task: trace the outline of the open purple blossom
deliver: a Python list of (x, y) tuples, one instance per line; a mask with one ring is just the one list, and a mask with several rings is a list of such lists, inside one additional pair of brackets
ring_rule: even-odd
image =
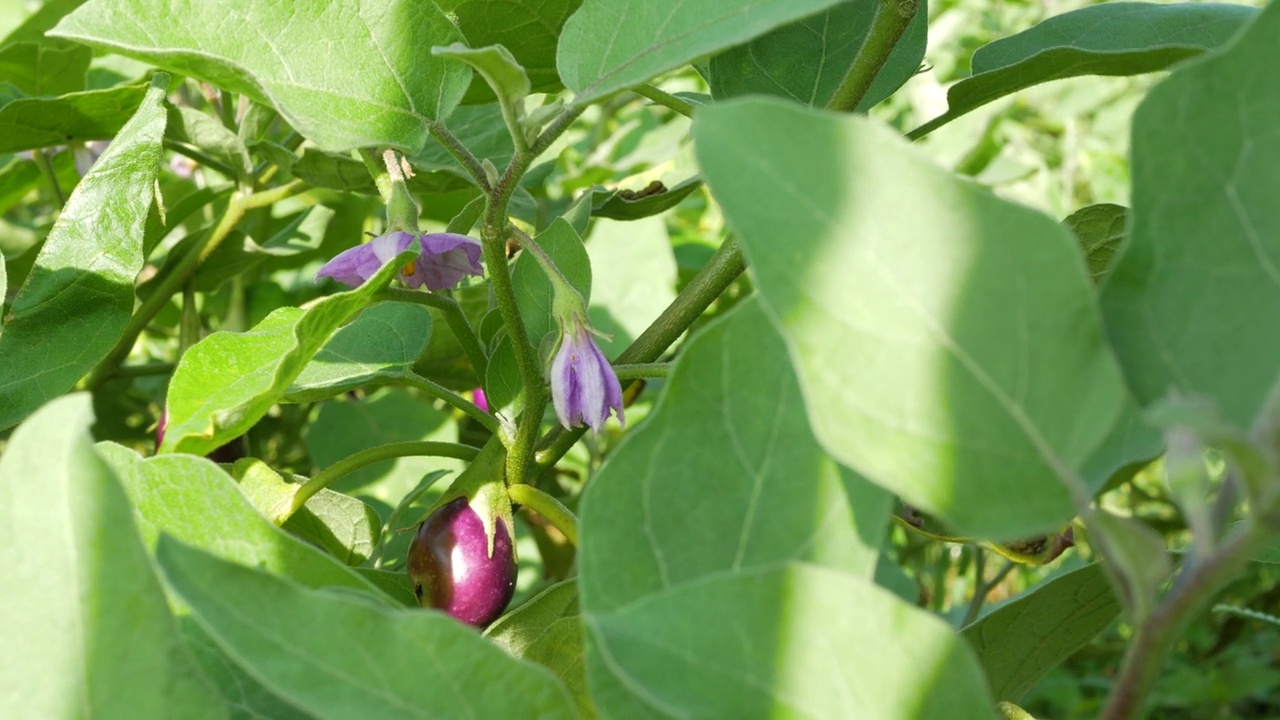
[[(429, 290), (436, 291), (455, 287), (465, 275), (483, 275), (480, 261), (482, 249), (478, 242), (466, 236), (450, 233), (432, 233), (418, 236), (421, 254), (403, 269), (401, 279), (407, 286), (415, 288), (425, 285)], [(371, 241), (346, 250), (333, 258), (318, 271), (317, 278), (327, 276), (353, 288), (365, 282), (412, 243), (416, 235), (402, 231), (392, 231), (379, 236)]]
[(610, 364), (591, 336), (591, 331), (582, 320), (575, 316), (562, 330), (562, 338), (551, 368), (550, 381), (554, 407), (561, 424), (568, 429), (585, 422), (594, 432), (598, 432), (613, 409), (620, 423), (625, 422), (621, 386)]

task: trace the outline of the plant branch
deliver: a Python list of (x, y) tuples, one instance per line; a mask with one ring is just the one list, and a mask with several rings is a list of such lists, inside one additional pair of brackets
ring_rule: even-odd
[(227, 178), (234, 180), (240, 177), (240, 174), (229, 165), (213, 157), (193, 146), (168, 138), (163, 138), (163, 147), (190, 159), (202, 167), (215, 171)]
[(966, 612), (965, 616), (960, 625), (961, 630), (977, 620), (988, 595), (1004, 580), (1018, 563), (1008, 559), (1000, 570), (988, 581), (983, 581), (986, 551), (979, 547), (975, 549), (978, 554), (975, 559), (975, 578), (978, 584)]
[(1264, 548), (1274, 539), (1274, 532), (1258, 523), (1256, 517), (1252, 517), (1210, 554), (1195, 559), (1185, 566), (1169, 592), (1151, 614), (1137, 629), (1128, 647), (1112, 693), (1100, 717), (1104, 720), (1123, 720), (1140, 717), (1146, 700), (1170, 652), (1190, 622), (1207, 608), (1216, 594), (1227, 584)]
[(452, 134), (442, 122), (436, 121), (427, 122), (427, 127), (430, 133), (459, 163), (468, 173), (483, 193), (488, 194), (492, 193), (493, 189), (480, 161), (457, 137)]
[(66, 202), (66, 196), (56, 176), (56, 171), (45, 149), (32, 150), (32, 156), (36, 163), (41, 173), (49, 183), (57, 201), (59, 208), (63, 207)]
[(686, 117), (693, 118), (694, 106), (676, 96), (666, 92), (651, 84), (643, 84), (630, 89), (635, 93)]
[(202, 262), (210, 256), (241, 220), (248, 210), (266, 206), (306, 191), (310, 187), (300, 180), (294, 180), (288, 184), (249, 195), (233, 194), (221, 219), (212, 232), (183, 255), (169, 273), (159, 280), (157, 286), (151, 294), (132, 315), (118, 342), (89, 375), (85, 382), (87, 389), (95, 389), (111, 376), (132, 349), (139, 336), (170, 300), (194, 274)]
[(403, 379), (405, 383), (443, 401), (474, 419), (487, 429), (496, 434), (499, 430), (499, 425), (494, 417), (463, 397), (428, 379), (414, 374), (412, 374)]
[(422, 456), (452, 458), (467, 461), (473, 460), (480, 450), (471, 446), (453, 443), (426, 441), (412, 441), (380, 445), (351, 455), (318, 472), (296, 490), (292, 498), (289, 512), (281, 520), (286, 519), (303, 506), (309, 499), (334, 482), (344, 476), (369, 465), (391, 459)]
[(667, 377), (673, 365), (672, 363), (636, 363), (632, 364), (613, 364), (613, 369), (619, 380), (628, 379), (655, 378)]
[(521, 483), (512, 485), (507, 489), (511, 501), (531, 509), (546, 520), (563, 534), (573, 546), (578, 546), (578, 523), (573, 513), (555, 498), (531, 485)]
[(487, 357), (471, 325), (456, 300), (442, 294), (412, 291), (396, 288), (388, 288), (381, 291), (375, 298), (375, 302), (403, 302), (420, 304), (440, 311), (471, 364), (479, 379), (483, 382), (487, 369)]
[(550, 122), (535, 141), (529, 147), (528, 154), (530, 162), (538, 157), (550, 147), (586, 109), (586, 105), (575, 105), (567, 108), (558, 116)]
[[(617, 365), (641, 364), (654, 362), (681, 336), (745, 269), (745, 262), (737, 237), (729, 236), (711, 259), (695, 276), (676, 298), (616, 360)], [(561, 459), (585, 432), (585, 428), (570, 430), (557, 426), (541, 441), (537, 459), (537, 474), (538, 478)]]
[(827, 105), (826, 109), (846, 112), (853, 112), (861, 102), (919, 9), (919, 0), (879, 0), (872, 25), (857, 55)]

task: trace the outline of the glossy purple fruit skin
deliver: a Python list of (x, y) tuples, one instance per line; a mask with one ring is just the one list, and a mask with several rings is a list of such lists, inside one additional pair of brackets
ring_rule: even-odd
[(488, 554), (488, 542), (481, 519), (464, 498), (457, 498), (434, 512), (419, 527), (408, 552), (408, 571), (421, 605), (443, 610), (458, 620), (477, 627), (485, 627), (499, 616), (508, 605), (514, 593), (517, 568), (512, 542), (505, 521), (497, 521), (492, 558)]

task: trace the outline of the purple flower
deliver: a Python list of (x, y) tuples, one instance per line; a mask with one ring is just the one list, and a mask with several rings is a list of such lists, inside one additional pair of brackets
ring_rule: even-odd
[[(429, 290), (435, 291), (454, 287), (466, 275), (483, 275), (480, 259), (482, 250), (479, 243), (466, 236), (449, 233), (434, 233), (418, 236), (421, 254), (402, 270), (401, 280), (410, 287), (416, 288), (425, 284)], [(326, 276), (354, 288), (366, 281), (411, 244), (415, 236), (405, 231), (393, 231), (379, 236), (373, 240), (344, 251), (325, 264), (317, 273), (317, 278)]]
[(489, 412), (487, 397), (482, 388), (477, 387), (472, 391), (473, 403), (479, 407), (484, 412)]
[(577, 424), (585, 423), (598, 433), (612, 408), (621, 424), (625, 421), (620, 383), (609, 362), (591, 337), (590, 331), (581, 320), (574, 318), (568, 328), (563, 328), (560, 346), (551, 366), (551, 392), (556, 413), (562, 425), (568, 429)]

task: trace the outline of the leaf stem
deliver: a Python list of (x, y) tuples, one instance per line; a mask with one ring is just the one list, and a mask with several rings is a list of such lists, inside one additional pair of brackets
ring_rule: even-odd
[(49, 183), (57, 201), (59, 208), (63, 207), (66, 202), (66, 196), (59, 183), (56, 176), (56, 172), (48, 155), (45, 149), (37, 149), (32, 152), (32, 156), (40, 170), (42, 174)]
[(676, 96), (666, 92), (651, 84), (643, 84), (630, 88), (633, 92), (688, 118), (693, 118), (694, 106)]
[(919, 0), (879, 0), (871, 27), (859, 51), (827, 105), (826, 109), (853, 113), (863, 99), (919, 9)]
[(427, 127), (429, 132), (459, 163), (468, 173), (479, 188), (486, 194), (492, 193), (493, 189), (480, 161), (441, 121), (429, 121)]
[(404, 379), (405, 383), (443, 401), (474, 419), (487, 429), (496, 434), (499, 430), (498, 422), (494, 417), (460, 395), (433, 381), (415, 374), (411, 374)]
[(1170, 591), (1137, 630), (1127, 649), (1120, 672), (1115, 681), (1114, 690), (1100, 716), (1101, 720), (1123, 720), (1140, 717), (1147, 697), (1151, 691), (1167, 657), (1191, 620), (1207, 608), (1218, 591), (1224, 587), (1264, 548), (1274, 539), (1275, 532), (1258, 523), (1256, 516), (1250, 518), (1210, 554), (1191, 560), (1189, 568), (1185, 566)]
[(377, 462), (404, 457), (442, 457), (470, 461), (478, 455), (479, 449), (471, 446), (454, 443), (427, 441), (409, 441), (382, 445), (367, 449), (349, 456), (318, 472), (296, 490), (292, 500), (289, 513), (285, 519), (293, 514), (317, 493), (345, 475)]
[(974, 593), (965, 615), (959, 627), (962, 629), (976, 621), (989, 593), (1001, 583), (1018, 564), (1012, 560), (1007, 560), (1000, 570), (988, 581), (983, 581), (985, 566), (986, 551), (979, 547), (975, 547), (975, 579), (977, 583)]
[(668, 376), (673, 363), (636, 363), (632, 364), (613, 364), (613, 370), (620, 380), (626, 379), (659, 378)]
[(546, 520), (564, 535), (573, 546), (578, 546), (578, 522), (574, 514), (554, 497), (531, 485), (522, 483), (512, 485), (507, 489), (511, 501), (531, 509)]
[(229, 165), (216, 159), (193, 146), (168, 138), (163, 138), (163, 147), (176, 153), (185, 156), (204, 168), (212, 170), (231, 180), (239, 179), (240, 174)]
[[(722, 244), (715, 254), (673, 301), (630, 346), (623, 351), (615, 361), (617, 365), (644, 364), (656, 361), (745, 270), (745, 262), (738, 239), (731, 235)], [(538, 444), (542, 449), (537, 454), (537, 476), (539, 477), (563, 457), (586, 430), (582, 427), (570, 430), (557, 426)]]
[(392, 181), (389, 172), (380, 155), (372, 149), (366, 148), (357, 149), (357, 154), (370, 174), (380, 195), (385, 205), (392, 202)]
[(483, 381), (487, 368), (487, 357), (471, 325), (457, 301), (450, 297), (436, 293), (413, 291), (397, 288), (388, 288), (381, 291), (375, 298), (375, 302), (404, 302), (420, 304), (440, 311), (471, 364), (479, 379)]
[(85, 382), (86, 389), (96, 389), (115, 372), (116, 367), (128, 356), (140, 334), (169, 302), (170, 298), (192, 277), (202, 262), (210, 256), (241, 220), (248, 210), (266, 206), (308, 190), (309, 186), (299, 179), (287, 184), (249, 195), (233, 194), (219, 223), (209, 235), (180, 258), (171, 272), (161, 279), (153, 292), (132, 315), (118, 342), (88, 376)]

